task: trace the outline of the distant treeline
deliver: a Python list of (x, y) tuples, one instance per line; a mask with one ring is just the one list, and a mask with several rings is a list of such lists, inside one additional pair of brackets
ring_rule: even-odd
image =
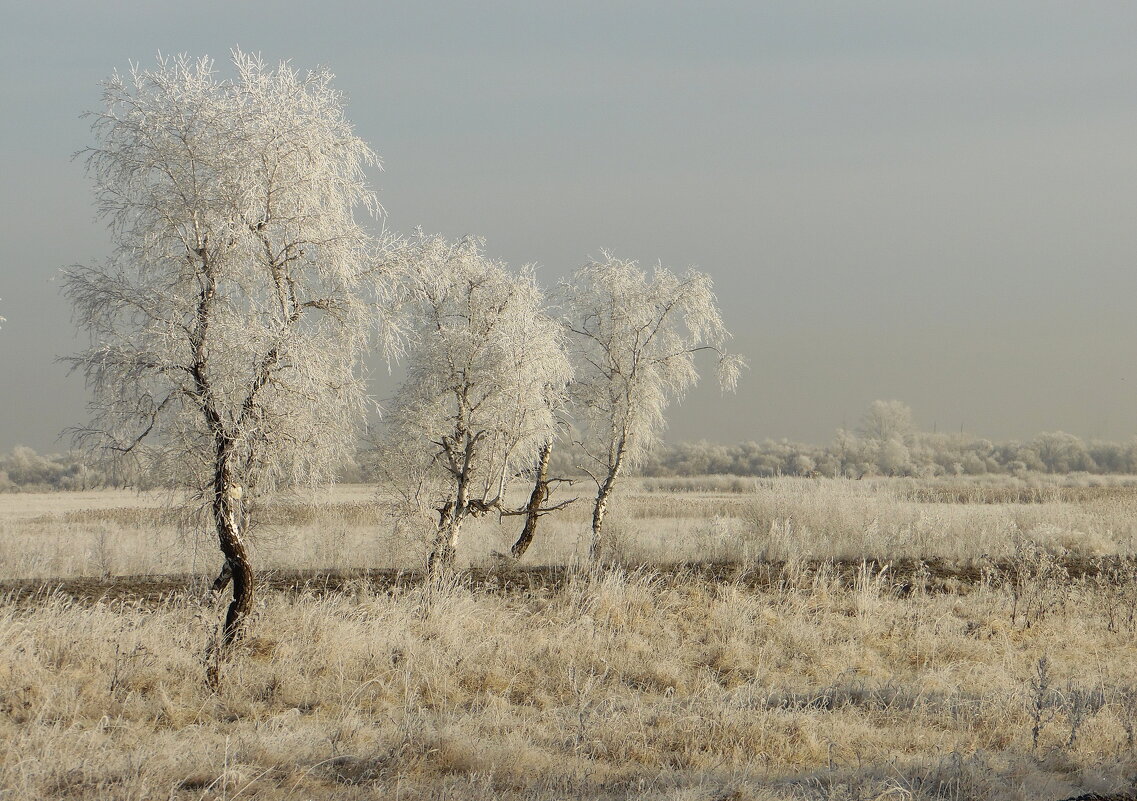
[(1137, 437), (1129, 442), (1087, 441), (1063, 432), (1042, 433), (1025, 442), (1015, 441), (998, 442), (966, 436), (916, 432), (901, 438), (876, 439), (841, 430), (829, 446), (816, 446), (784, 440), (722, 445), (702, 441), (660, 447), (640, 468), (644, 476), (687, 476), (720, 474), (767, 477), (780, 475), (841, 477), (886, 476), (934, 476), (1043, 473), (1137, 474)]
[[(841, 430), (827, 447), (781, 440), (724, 445), (703, 441), (660, 446), (637, 471), (647, 477), (722, 475), (769, 477), (782, 475), (860, 478), (866, 476), (934, 476), (1045, 473), (1137, 474), (1137, 437), (1125, 443), (1082, 439), (1063, 432), (1042, 433), (1029, 440), (998, 442), (962, 435), (917, 432), (880, 438)], [(132, 476), (87, 463), (79, 454), (41, 455), (29, 447), (16, 446), (10, 454), (0, 454), (0, 492), (84, 490), (145, 484)], [(358, 461), (341, 470), (342, 481), (372, 483), (378, 480), (365, 453)], [(565, 475), (573, 472), (571, 454), (564, 449), (554, 460), (553, 472)]]
[(41, 455), (31, 448), (17, 445), (9, 454), (0, 454), (0, 492), (68, 491), (94, 489), (127, 483), (110, 475), (108, 471), (91, 466), (79, 454), (53, 455)]
[(876, 400), (865, 410), (855, 431), (839, 429), (829, 446), (816, 446), (783, 440), (725, 446), (705, 442), (687, 443), (660, 448), (642, 465), (641, 472), (648, 476), (684, 476), (724, 474), (766, 477), (781, 475), (861, 478), (867, 476), (904, 476), (925, 477), (1000, 474), (1051, 473), (1137, 474), (1137, 437), (1125, 443), (1093, 440), (1088, 442), (1066, 432), (1042, 432), (1028, 441), (997, 442), (968, 435), (921, 432), (914, 427), (912, 410), (900, 400)]

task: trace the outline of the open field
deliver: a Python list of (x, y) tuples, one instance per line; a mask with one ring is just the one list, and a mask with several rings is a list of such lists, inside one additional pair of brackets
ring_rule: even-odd
[(0, 603), (0, 799), (617, 798), (702, 799), (1062, 799), (1093, 791), (1129, 799), (1137, 781), (1137, 563), (1137, 488), (1124, 482), (973, 482), (708, 479), (647, 480), (631, 486), (611, 516), (616, 565), (594, 574), (579, 568), (588, 511), (582, 502), (549, 519), (522, 568), (502, 563), (489, 554), (507, 550), (519, 521), (480, 520), (462, 543), (461, 561), (475, 569), (444, 592), (428, 594), (413, 580), (422, 550), (395, 536), (368, 488), (340, 487), (322, 503), (295, 497), (267, 509), (254, 558), (270, 573), (247, 635), (228, 664), (219, 693), (205, 687), (202, 653), (222, 608), (203, 592), (219, 561), (210, 539), (179, 527), (162, 498), (119, 493), (0, 496), (0, 566), (7, 593)]
[[(615, 560), (625, 562), (841, 560), (919, 558), (957, 561), (1009, 557), (1030, 543), (1051, 552), (1085, 557), (1137, 554), (1137, 484), (1134, 479), (1041, 477), (1032, 483), (1006, 478), (990, 481), (883, 479), (861, 481), (710, 477), (629, 481), (605, 524)], [(170, 574), (208, 574), (218, 569), (220, 557), (213, 532), (181, 525), (165, 495), (110, 491), (0, 495), (0, 580)], [(346, 484), (322, 495), (287, 497), (263, 510), (252, 539), (255, 564), (270, 570), (419, 569), (425, 554), (421, 543), (397, 537), (373, 487)], [(524, 560), (526, 564), (564, 565), (579, 562), (587, 552), (588, 502), (587, 498), (542, 521), (540, 534)], [(520, 527), (519, 518), (489, 518), (469, 522), (459, 546), (460, 565), (492, 565), (492, 552), (507, 552)]]

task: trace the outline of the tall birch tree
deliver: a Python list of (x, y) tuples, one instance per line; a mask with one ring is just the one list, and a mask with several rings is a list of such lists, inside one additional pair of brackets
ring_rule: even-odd
[(104, 83), (103, 108), (89, 114), (97, 143), (85, 152), (99, 211), (113, 235), (113, 253), (102, 263), (68, 269), (62, 282), (78, 327), (90, 337), (90, 346), (70, 360), (92, 392), (89, 424), (74, 432), (80, 445), (138, 461), (151, 480), (180, 490), (210, 518), (232, 578), (233, 592), (219, 641), (219, 651), (236, 637), (254, 599), (254, 573), (243, 528), (242, 507), (257, 495), (283, 485), (324, 482), (348, 456), (367, 395), (358, 369), (373, 311), (388, 297), (384, 275), (375, 271), (374, 241), (356, 221), (356, 211), (381, 212), (364, 170), (378, 160), (345, 119), (343, 101), (327, 71), (301, 72), (284, 63), (271, 67), (256, 56), (232, 52), (233, 77), (220, 77), (210, 59), (159, 58), (156, 67), (116, 74)]
[(715, 355), (721, 388), (734, 391), (744, 360), (723, 350), (730, 335), (722, 320), (710, 276), (693, 268), (679, 275), (659, 265), (649, 275), (634, 262), (618, 259), (605, 252), (602, 259), (585, 265), (559, 287), (569, 338), (569, 349), (576, 373), (570, 392), (585, 461), (582, 467), (596, 484), (591, 527), (590, 561), (597, 563), (603, 551), (603, 526), (608, 503), (621, 475), (651, 451), (665, 425), (665, 411), (671, 402), (681, 400), (699, 379), (694, 357), (702, 350)]
[(505, 508), (505, 493), (512, 481), (528, 470), (541, 446), (552, 438), (571, 374), (560, 325), (543, 311), (544, 299), (530, 267), (515, 273), (483, 254), (483, 241), (468, 237), (454, 244), (441, 237), (421, 235), (407, 244), (399, 271), (404, 277), (406, 312), (416, 323), (407, 359), (407, 376), (396, 396), (389, 419), (388, 447), (403, 453), (388, 460), (402, 472), (398, 479), (405, 489), (409, 483), (421, 507), (437, 515), (428, 561), (429, 572), (436, 578), (452, 569), (461, 528), (467, 519)]

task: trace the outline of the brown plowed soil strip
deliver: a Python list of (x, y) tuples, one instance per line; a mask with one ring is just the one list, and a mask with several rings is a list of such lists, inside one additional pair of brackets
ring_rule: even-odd
[[(643, 575), (654, 581), (736, 585), (758, 591), (809, 587), (813, 582), (834, 581), (844, 586), (854, 586), (858, 580), (871, 579), (883, 590), (902, 598), (917, 592), (965, 594), (983, 582), (996, 586), (1029, 577), (1028, 568), (1013, 562), (921, 560), (904, 559), (887, 561), (867, 560), (824, 561), (789, 564), (781, 562), (620, 565), (618, 569)], [(179, 574), (96, 578), (41, 579), (0, 581), (0, 597), (19, 606), (36, 605), (52, 597), (85, 604), (108, 602), (148, 608), (177, 595), (205, 596), (213, 576)], [(318, 596), (356, 592), (397, 593), (421, 584), (422, 573), (388, 569), (266, 571), (257, 576), (261, 591)], [(559, 592), (583, 571), (562, 566), (526, 566), (503, 562), (501, 566), (469, 569), (459, 574), (458, 581), (476, 592), (507, 595), (551, 595)], [(1137, 559), (1118, 557), (1066, 558), (1057, 562), (1073, 581), (1100, 578), (1113, 582), (1137, 581)]]

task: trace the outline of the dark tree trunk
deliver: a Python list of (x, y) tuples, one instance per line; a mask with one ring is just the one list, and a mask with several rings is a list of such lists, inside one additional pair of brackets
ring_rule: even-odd
[(543, 504), (548, 500), (549, 494), (548, 468), (552, 449), (552, 441), (543, 444), (538, 457), (536, 476), (534, 487), (526, 508), (526, 516), (524, 526), (518, 539), (511, 548), (511, 553), (514, 558), (521, 559), (530, 545), (535, 535)]
[(594, 510), (592, 520), (592, 537), (589, 550), (589, 561), (594, 567), (600, 563), (603, 547), (602, 530), (608, 502), (614, 482), (614, 476), (610, 475), (600, 487), (594, 505)]
[[(211, 594), (214, 598), (227, 588), (232, 578), (232, 570), (229, 562), (225, 559), (211, 587)], [(241, 518), (240, 529), (242, 536), (246, 536), (251, 528), (253, 504), (246, 489), (240, 502)]]
[[(228, 647), (239, 637), (244, 620), (253, 607), (255, 579), (241, 530), (241, 502), (242, 490), (232, 473), (232, 443), (226, 438), (218, 435), (216, 447), (216, 462), (212, 510), (220, 545), (232, 581), (233, 597), (227, 611), (220, 639), (212, 649), (206, 674), (210, 685), (216, 687), (219, 682), (219, 663)], [(225, 569), (214, 585), (223, 581)]]
[(457, 517), (460, 511), (455, 509), (455, 504), (451, 502), (439, 509), (439, 523), (427, 561), (427, 575), (433, 581), (437, 581), (453, 571), (456, 558), (456, 539), (461, 520)]
[(232, 576), (232, 571), (228, 560), (224, 561), (220, 570), (211, 587), (211, 593), (214, 597), (218, 595), (228, 586)]

